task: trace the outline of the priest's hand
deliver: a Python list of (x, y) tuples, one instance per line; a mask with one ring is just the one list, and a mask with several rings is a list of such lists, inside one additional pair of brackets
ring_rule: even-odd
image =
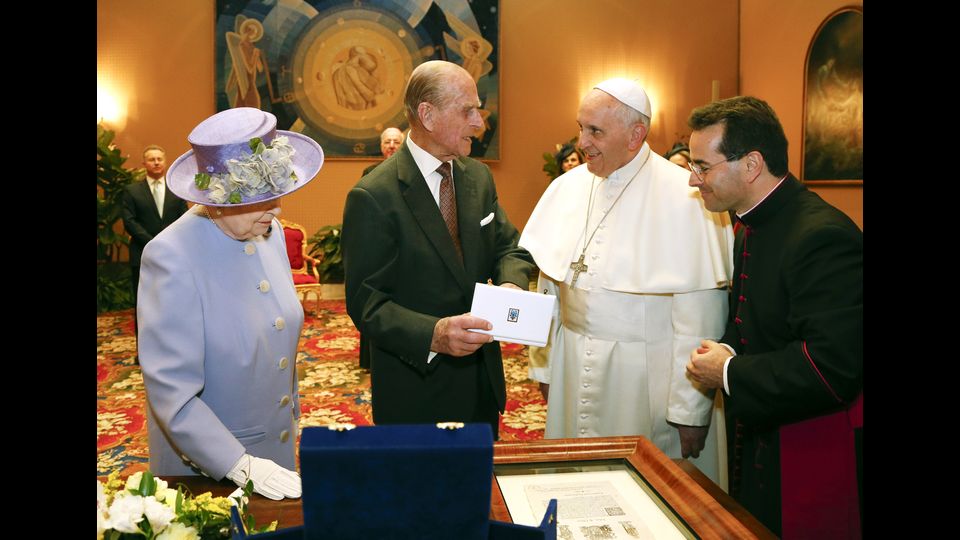
[(481, 318), (472, 316), (468, 313), (451, 317), (446, 317), (439, 320), (435, 326), (430, 348), (431, 351), (457, 357), (465, 356), (474, 352), (483, 345), (493, 341), (493, 336), (469, 331), (467, 329), (473, 329), (492, 330), (493, 327), (491, 323)]
[(673, 424), (678, 430), (680, 436), (682, 457), (686, 458), (690, 457), (697, 458), (705, 445), (705, 440), (710, 426), (688, 426)]
[(255, 457), (245, 453), (225, 476), (242, 488), (248, 479), (253, 481), (253, 491), (273, 500), (280, 500), (285, 497), (294, 498), (300, 498), (302, 491), (300, 475), (281, 466), (271, 460)]
[(540, 392), (541, 392), (543, 396), (545, 401), (549, 401), (548, 395), (549, 393), (549, 389), (550, 385), (548, 383), (544, 383), (540, 382), (539, 384), (538, 382)]
[(732, 355), (725, 347), (712, 340), (702, 340), (701, 345), (691, 353), (689, 362), (686, 367), (687, 372), (694, 381), (707, 388), (723, 388), (723, 367), (726, 360)]

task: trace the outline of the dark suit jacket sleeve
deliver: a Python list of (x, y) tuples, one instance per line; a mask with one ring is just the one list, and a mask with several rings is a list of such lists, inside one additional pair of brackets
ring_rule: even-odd
[(154, 236), (148, 232), (140, 221), (139, 216), (138, 208), (135, 200), (132, 191), (138, 184), (133, 184), (125, 187), (121, 199), (122, 205), (121, 216), (126, 232), (140, 244), (144, 245), (150, 241)]
[(385, 218), (385, 211), (370, 193), (363, 188), (355, 187), (348, 194), (345, 205), (342, 244), (346, 289), (346, 302), (348, 313), (362, 334), (370, 336), (379, 344), (397, 354), (400, 358), (421, 370), (425, 369), (434, 328), (439, 318), (408, 309), (393, 301), (392, 292), (403, 285), (403, 279), (416, 279), (399, 271), (396, 264), (400, 246), (395, 228)]
[(796, 249), (786, 254), (780, 277), (786, 290), (788, 305), (778, 307), (784, 311), (792, 339), (785, 339), (783, 348), (759, 354), (742, 354), (732, 358), (728, 371), (731, 399), (727, 400), (729, 412), (748, 420), (762, 423), (783, 424), (826, 413), (850, 403), (862, 389), (862, 234), (849, 228), (830, 226), (817, 229), (798, 240)]
[(518, 246), (519, 233), (515, 226), (511, 223), (496, 200), (494, 221), (496, 226), (496, 241), (495, 266), (493, 280), (497, 285), (507, 282), (513, 283), (524, 290), (528, 290), (530, 279), (529, 273), (533, 267), (532, 257), (526, 249)]

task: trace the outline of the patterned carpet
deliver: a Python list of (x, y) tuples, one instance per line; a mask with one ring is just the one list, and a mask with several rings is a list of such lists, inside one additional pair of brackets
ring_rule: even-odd
[[(314, 314), (312, 301), (307, 312), (297, 360), (301, 409), (300, 428), (340, 422), (369, 425), (371, 421), (369, 374), (359, 368), (357, 362), (359, 338), (341, 300), (320, 301), (319, 310)], [(136, 345), (131, 309), (99, 315), (97, 319), (97, 385), (98, 411), (97, 475), (104, 476), (116, 470), (124, 477), (147, 468), (148, 458), (147, 433), (144, 409), (144, 387), (140, 368), (134, 364)], [(501, 440), (530, 440), (543, 438), (546, 405), (535, 383), (527, 378), (527, 347), (515, 344), (502, 344), (507, 392), (506, 411), (501, 420), (500, 432)]]

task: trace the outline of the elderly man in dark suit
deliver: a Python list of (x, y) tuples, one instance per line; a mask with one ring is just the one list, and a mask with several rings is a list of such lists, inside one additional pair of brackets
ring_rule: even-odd
[[(395, 127), (388, 127), (380, 134), (380, 147), (384, 160), (394, 154), (401, 146), (404, 140), (404, 135), (402, 131)], [(381, 162), (377, 162), (366, 167), (363, 171), (361, 177), (369, 173), (378, 166)]]
[(136, 307), (139, 280), (141, 255), (145, 245), (165, 228), (186, 212), (186, 203), (167, 189), (164, 175), (166, 166), (165, 151), (156, 144), (145, 147), (143, 154), (143, 164), (146, 170), (147, 176), (144, 180), (127, 186), (122, 195), (122, 218), (125, 230), (131, 237), (129, 252), (133, 298)]
[[(394, 154), (401, 146), (404, 140), (404, 133), (399, 129), (395, 127), (388, 127), (381, 133), (380, 140), (380, 148), (385, 160)], [(359, 366), (369, 371), (370, 363), (369, 345), (364, 337), (361, 336), (359, 347)], [(369, 173), (382, 163), (382, 161), (370, 165), (363, 170), (361, 178)]]
[(500, 414), (505, 408), (505, 386), (500, 346), (487, 335), (467, 331), (471, 328), (491, 329), (490, 322), (468, 315), (476, 282), (526, 289), (533, 259), (517, 245), (518, 233), (500, 206), (490, 168), (470, 158), (471, 138), (482, 126), (476, 83), (462, 67), (443, 61), (432, 61), (419, 65), (410, 76), (405, 93), (405, 112), (412, 129), (403, 147), (364, 178), (348, 194), (344, 211), (342, 244), (348, 314), (370, 345), (374, 423), (488, 422), (497, 434)]

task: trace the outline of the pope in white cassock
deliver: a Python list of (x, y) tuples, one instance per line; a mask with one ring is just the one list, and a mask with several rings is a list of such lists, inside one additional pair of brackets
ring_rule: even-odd
[(548, 347), (531, 351), (530, 378), (549, 385), (546, 438), (645, 435), (671, 458), (690, 457), (700, 470), (726, 490), (727, 485), (724, 427), (719, 402), (714, 406), (714, 392), (699, 387), (686, 376), (685, 366), (702, 339), (716, 339), (723, 334), (728, 306), (727, 286), (731, 278), (733, 236), (728, 214), (707, 212), (697, 189), (688, 187), (688, 172), (651, 151), (645, 140), (650, 127), (650, 103), (644, 90), (634, 80), (612, 79), (596, 85), (582, 100), (579, 111), (580, 145), (588, 161), (555, 179), (537, 204), (518, 242), (531, 253), (540, 269), (539, 290), (559, 297)]

